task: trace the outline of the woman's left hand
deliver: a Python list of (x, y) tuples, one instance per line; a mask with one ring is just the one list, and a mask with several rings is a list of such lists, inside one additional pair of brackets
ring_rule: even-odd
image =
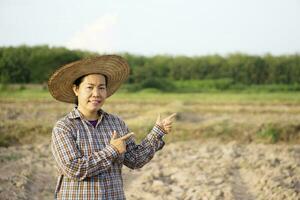
[(156, 125), (157, 124), (162, 128), (165, 130), (165, 131), (167, 135), (170, 131), (171, 133), (172, 125), (173, 121), (177, 113), (173, 113), (173, 114), (169, 116), (162, 120), (161, 121), (161, 117), (159, 113), (158, 117), (156, 121)]

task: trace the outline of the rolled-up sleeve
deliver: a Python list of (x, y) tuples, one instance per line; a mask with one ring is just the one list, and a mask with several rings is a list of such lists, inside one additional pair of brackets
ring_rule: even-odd
[[(142, 141), (140, 144), (136, 144), (134, 140), (135, 139), (130, 138), (127, 142), (127, 149), (124, 158), (124, 164), (128, 167), (132, 169), (140, 168), (142, 167), (152, 159), (156, 151), (162, 149), (165, 144), (163, 140), (163, 136), (165, 135), (165, 132), (159, 125), (155, 124), (151, 131), (147, 135)], [(130, 132), (128, 128), (124, 122), (124, 124), (125, 128), (127, 132)]]
[(52, 131), (51, 149), (59, 170), (61, 173), (70, 178), (79, 180), (83, 180), (88, 177), (94, 176), (100, 173), (105, 171), (111, 167), (113, 162), (119, 155), (118, 151), (110, 145), (108, 145), (100, 151), (96, 151), (91, 153), (91, 155), (87, 156), (82, 155), (78, 148), (70, 127), (67, 126), (60, 122), (57, 122)]

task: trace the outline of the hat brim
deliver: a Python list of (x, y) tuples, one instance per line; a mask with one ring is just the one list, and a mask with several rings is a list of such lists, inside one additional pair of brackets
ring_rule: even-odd
[(51, 95), (56, 99), (63, 102), (71, 103), (75, 103), (76, 97), (74, 93), (72, 88), (75, 80), (84, 75), (93, 74), (97, 73), (105, 75), (107, 78), (107, 97), (111, 96), (122, 84), (129, 76), (130, 69), (128, 64), (126, 60), (120, 56), (114, 55), (106, 55), (88, 58), (70, 63), (61, 67), (52, 74), (48, 81), (48, 88)]

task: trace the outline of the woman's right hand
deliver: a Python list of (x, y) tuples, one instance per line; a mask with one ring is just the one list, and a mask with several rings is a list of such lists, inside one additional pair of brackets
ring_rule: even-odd
[(123, 136), (118, 138), (118, 135), (116, 131), (114, 129), (112, 137), (110, 141), (110, 144), (117, 149), (120, 154), (124, 153), (125, 151), (126, 153), (126, 143), (125, 141), (131, 137), (131, 136), (135, 134), (132, 132), (127, 134)]

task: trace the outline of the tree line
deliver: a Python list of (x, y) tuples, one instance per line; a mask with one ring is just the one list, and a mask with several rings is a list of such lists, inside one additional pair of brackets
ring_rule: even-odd
[[(271, 55), (265, 55), (261, 56), (253, 55), (249, 55), (238, 53), (225, 56), (215, 55), (189, 57), (185, 56), (158, 55), (154, 56), (144, 56), (125, 53), (121, 55), (128, 60), (131, 70), (131, 74), (126, 83), (143, 87), (150, 87), (159, 88), (159, 85), (169, 85), (173, 82), (179, 81), (196, 80), (227, 80), (232, 84), (255, 85), (280, 84), (300, 84), (300, 54), (275, 56)], [(98, 55), (97, 53), (75, 50), (71, 50), (61, 47), (50, 47), (46, 45), (36, 46), (27, 46), (23, 45), (14, 47), (0, 47), (0, 83), (45, 83), (52, 72), (59, 67), (73, 61), (90, 56)]]

